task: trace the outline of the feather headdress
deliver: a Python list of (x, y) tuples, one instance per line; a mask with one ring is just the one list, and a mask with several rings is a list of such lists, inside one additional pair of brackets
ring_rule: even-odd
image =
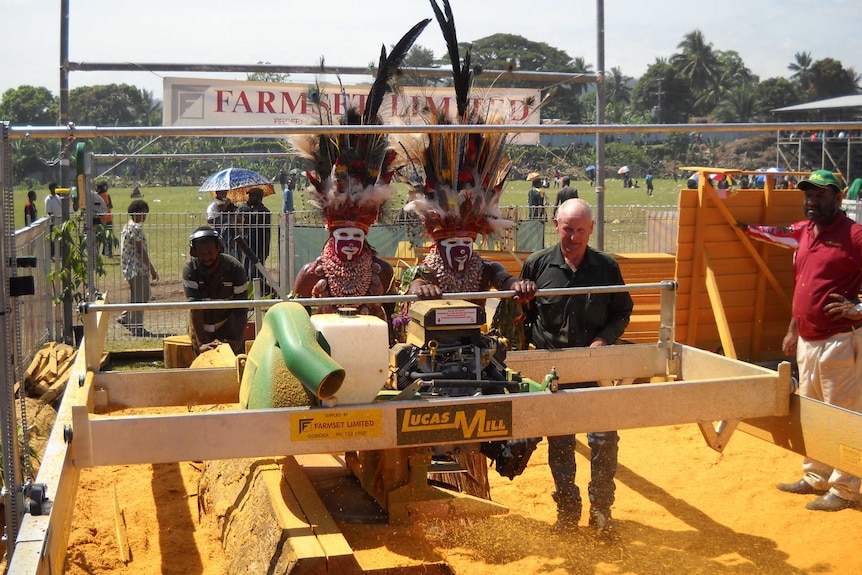
[[(322, 209), (327, 229), (332, 230), (341, 227), (357, 227), (367, 231), (377, 219), (381, 207), (393, 194), (389, 183), (392, 177), (391, 164), (395, 154), (389, 149), (387, 136), (383, 134), (346, 134), (342, 135), (302, 135), (289, 138), (301, 157), (311, 160), (312, 168), (306, 172), (312, 186), (309, 191), (311, 203)], [(368, 94), (363, 111), (355, 107), (347, 107), (347, 97), (343, 92), (335, 97), (343, 97), (346, 111), (341, 121), (333, 121), (331, 107), (323, 101), (318, 90), (315, 103), (320, 115), (319, 124), (366, 125), (378, 125), (382, 123), (378, 114), (386, 93), (392, 90), (399, 73), (399, 68), (413, 44), (430, 21), (426, 19), (416, 24), (393, 48), (388, 57), (385, 46), (381, 50), (377, 76)]]
[[(468, 235), (474, 238), (479, 234), (488, 235), (506, 228), (514, 227), (515, 223), (502, 217), (498, 206), (503, 184), (512, 166), (505, 152), (508, 135), (501, 133), (469, 134), (445, 133), (432, 133), (423, 135), (401, 138), (398, 148), (400, 156), (399, 175), (410, 183), (411, 187), (405, 209), (416, 213), (423, 221), (429, 235), (435, 240)], [(452, 11), (448, 0), (443, 0), (443, 11), (434, 0), (430, 2), (445, 39), (452, 67), (458, 117), (451, 118), (432, 104), (421, 112), (428, 124), (459, 124), (463, 125), (506, 124), (507, 114), (480, 101), (478, 105), (471, 105), (469, 99), (472, 80), (471, 57), (469, 48), (461, 61)]]

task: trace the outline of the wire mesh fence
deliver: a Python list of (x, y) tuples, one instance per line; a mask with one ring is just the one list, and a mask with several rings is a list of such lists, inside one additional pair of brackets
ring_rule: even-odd
[[(207, 224), (206, 213), (149, 213), (143, 224), (150, 257), (160, 277), (151, 287), (151, 302), (184, 301), (182, 278), (183, 265), (189, 260), (189, 236), (200, 226)], [(607, 206), (605, 210), (605, 251), (617, 253), (675, 252), (676, 207), (634, 206)], [(294, 214), (292, 229), (287, 214), (271, 214), (269, 255), (263, 263), (268, 274), (289, 294), (291, 278), (300, 267), (318, 256), (328, 236), (318, 211), (301, 211)], [(531, 252), (556, 243), (552, 211), (543, 218), (531, 218), (528, 206), (503, 207), (504, 215), (519, 222), (517, 227), (496, 240), (494, 245), (481, 245), (483, 249), (508, 249)], [(400, 210), (391, 209), (383, 213), (369, 234), (368, 242), (384, 257), (401, 257), (405, 246), (421, 245), (425, 241), (424, 230), (416, 218)], [(127, 347), (133, 342), (144, 344), (146, 340), (187, 333), (189, 314), (168, 310), (148, 310), (144, 315), (144, 337), (136, 335), (119, 323), (110, 322), (106, 340)], [(113, 233), (118, 243), (111, 251), (101, 244), (98, 250), (105, 274), (94, 279), (96, 290), (105, 294), (109, 303), (129, 303), (130, 287), (122, 274), (120, 236), (129, 218), (128, 214), (115, 212)], [(256, 225), (229, 220), (220, 224), (224, 236), (229, 238), (224, 250), (245, 264), (251, 274), (258, 275), (253, 265), (230, 238), (237, 236), (248, 237), (258, 232)], [(293, 237), (294, 266), (289, 265), (287, 237)], [(591, 240), (595, 248), (595, 233)]]
[[(52, 285), (48, 277), (51, 270), (51, 251), (48, 218), (42, 218), (30, 226), (15, 231), (15, 255), (17, 259), (17, 276), (33, 276), (34, 295), (18, 295), (13, 298), (12, 306), (19, 326), (21, 356), (15, 365), (22, 371), (28, 365), (42, 345), (62, 332), (62, 319), (55, 316)], [(16, 373), (18, 381), (22, 381), (23, 372)]]

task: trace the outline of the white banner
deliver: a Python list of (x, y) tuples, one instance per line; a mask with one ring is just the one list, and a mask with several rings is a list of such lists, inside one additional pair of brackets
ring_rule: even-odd
[[(167, 78), (164, 82), (163, 125), (168, 126), (269, 126), (310, 125), (320, 122), (317, 110), (313, 103), (317, 96), (318, 86), (314, 84), (289, 84), (190, 78)], [(402, 123), (421, 124), (416, 111), (423, 108), (426, 101), (433, 102), (438, 109), (455, 113), (455, 89), (447, 87), (420, 88), (404, 87), (400, 92), (387, 94), (379, 114), (385, 124), (391, 117), (399, 117)], [(471, 103), (481, 111), (502, 106), (508, 112), (510, 124), (541, 124), (538, 106), (541, 91), (531, 89), (495, 88), (474, 90), (481, 99), (473, 99)], [(346, 86), (332, 84), (321, 86), (320, 101), (332, 110), (332, 116), (343, 115), (346, 100), (348, 105), (363, 110), (370, 85)], [(538, 144), (538, 134), (517, 134), (512, 139), (519, 144)]]

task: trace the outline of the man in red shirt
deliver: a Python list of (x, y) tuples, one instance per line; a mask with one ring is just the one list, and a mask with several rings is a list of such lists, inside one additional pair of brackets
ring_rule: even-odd
[[(794, 267), (794, 285), (792, 318), (781, 347), (786, 355), (796, 355), (799, 373), (800, 395), (862, 413), (862, 304), (858, 299), (862, 287), (862, 227), (849, 219), (841, 209), (843, 190), (837, 178), (828, 170), (817, 170), (797, 185), (805, 193), (804, 212), (807, 219), (784, 228), (742, 225), (748, 235), (796, 248)], [(806, 457), (803, 464), (804, 477), (795, 483), (778, 483), (778, 490), (805, 495), (816, 494), (820, 496), (806, 505), (809, 510), (834, 511), (857, 506), (860, 496), (860, 478)]]

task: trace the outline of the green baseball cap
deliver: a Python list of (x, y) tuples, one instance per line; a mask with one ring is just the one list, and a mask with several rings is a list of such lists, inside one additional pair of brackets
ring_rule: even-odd
[(836, 192), (841, 192), (843, 188), (838, 178), (829, 170), (816, 170), (807, 178), (800, 180), (797, 187), (803, 191), (811, 187), (826, 188), (832, 186)]

